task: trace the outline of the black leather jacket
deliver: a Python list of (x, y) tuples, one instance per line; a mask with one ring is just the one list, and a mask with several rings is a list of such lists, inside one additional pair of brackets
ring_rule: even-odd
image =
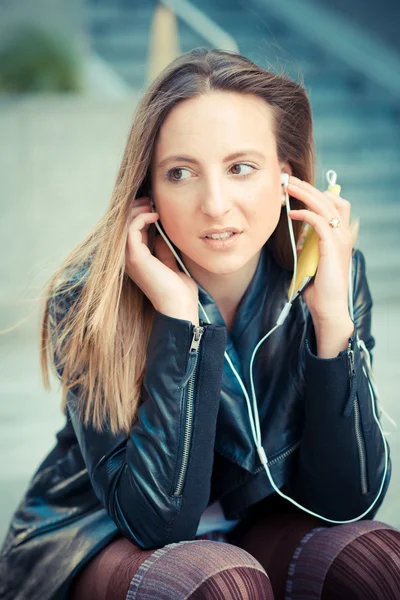
[[(263, 499), (275, 494), (255, 452), (244, 395), (224, 356), (225, 348), (250, 393), (249, 363), (254, 346), (275, 324), (287, 298), (291, 274), (280, 269), (265, 246), (253, 278), (240, 304), (233, 329), (229, 335), (216, 305), (204, 289), (199, 288), (200, 299), (211, 321), (196, 330), (191, 322), (156, 313), (147, 353), (147, 365), (138, 420), (129, 436), (97, 432), (80, 424), (74, 408), (80, 393), (69, 394), (66, 426), (57, 434), (57, 444), (37, 470), (14, 516), (0, 556), (0, 597), (6, 600), (65, 599), (72, 576), (97, 552), (120, 534), (146, 550), (182, 540), (194, 539), (201, 515), (209, 503), (220, 499), (226, 518), (248, 518)], [(285, 322), (265, 341), (256, 355), (253, 372), (263, 441), (274, 483), (302, 505), (332, 520), (353, 519), (368, 510), (380, 488), (384, 471), (384, 444), (373, 416), (368, 383), (354, 333), (347, 348), (334, 359), (317, 358), (312, 320), (304, 300), (297, 297)], [(371, 351), (375, 343), (370, 331), (372, 302), (365, 274), (365, 258), (359, 250), (353, 252), (355, 331)], [(69, 307), (70, 299), (59, 297), (52, 317), (59, 319)], [(385, 484), (379, 500), (365, 518), (373, 518), (386, 493), (391, 471), (389, 463)]]

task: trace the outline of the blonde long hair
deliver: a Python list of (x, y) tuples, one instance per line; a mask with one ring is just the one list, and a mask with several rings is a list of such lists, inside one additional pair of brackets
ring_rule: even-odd
[[(288, 162), (294, 175), (314, 185), (315, 156), (310, 102), (304, 88), (284, 74), (276, 74), (258, 66), (243, 56), (220, 50), (197, 49), (176, 59), (162, 72), (145, 93), (136, 111), (109, 206), (105, 214), (84, 240), (73, 249), (45, 287), (40, 357), (44, 388), (49, 389), (49, 362), (62, 381), (62, 408), (65, 413), (68, 389), (75, 393), (80, 419), (100, 431), (106, 427), (113, 433), (122, 432), (129, 433), (136, 418), (145, 371), (146, 350), (154, 316), (154, 308), (143, 293), (125, 273), (125, 252), (132, 199), (148, 194), (150, 179), (150, 168), (155, 140), (166, 115), (179, 102), (214, 90), (253, 94), (264, 99), (273, 111), (278, 160)], [(288, 232), (286, 211), (282, 210), (278, 224), (267, 244), (282, 269), (293, 270), (293, 258)], [(301, 222), (293, 221), (296, 240), (300, 236)], [(292, 209), (303, 207), (297, 199), (291, 198)]]

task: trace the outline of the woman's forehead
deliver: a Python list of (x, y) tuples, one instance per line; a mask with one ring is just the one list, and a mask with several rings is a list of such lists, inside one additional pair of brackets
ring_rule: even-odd
[(209, 149), (221, 151), (224, 156), (230, 152), (237, 152), (243, 149), (253, 149), (260, 152), (265, 152), (267, 147), (274, 146), (275, 138), (273, 132), (273, 114), (271, 109), (263, 99), (253, 95), (222, 92), (215, 92), (183, 101), (174, 107), (167, 116), (162, 125), (156, 141), (155, 151), (157, 164), (165, 161), (166, 154), (180, 156), (189, 152), (192, 154)]

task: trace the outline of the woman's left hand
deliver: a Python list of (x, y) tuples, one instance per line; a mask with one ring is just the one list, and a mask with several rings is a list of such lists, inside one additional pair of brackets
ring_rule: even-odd
[[(319, 252), (320, 256), (317, 272), (313, 281), (308, 284), (302, 293), (304, 299), (309, 309), (314, 322), (317, 321), (320, 326), (331, 324), (343, 319), (350, 319), (348, 308), (348, 280), (349, 266), (352, 255), (353, 238), (350, 227), (351, 203), (330, 191), (320, 191), (310, 184), (290, 175), (289, 180), (288, 193), (303, 202), (310, 210), (305, 209), (289, 211), (289, 216), (294, 220), (302, 220), (312, 226), (319, 238)], [(328, 224), (332, 218), (340, 218), (340, 225), (335, 228)]]

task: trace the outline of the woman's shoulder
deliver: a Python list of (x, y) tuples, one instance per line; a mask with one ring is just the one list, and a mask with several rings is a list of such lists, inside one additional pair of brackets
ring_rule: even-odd
[(367, 277), (367, 262), (363, 252), (359, 248), (354, 248), (352, 254), (352, 274), (353, 296), (353, 302), (355, 303), (355, 307), (358, 305), (365, 305), (372, 308), (373, 302)]

